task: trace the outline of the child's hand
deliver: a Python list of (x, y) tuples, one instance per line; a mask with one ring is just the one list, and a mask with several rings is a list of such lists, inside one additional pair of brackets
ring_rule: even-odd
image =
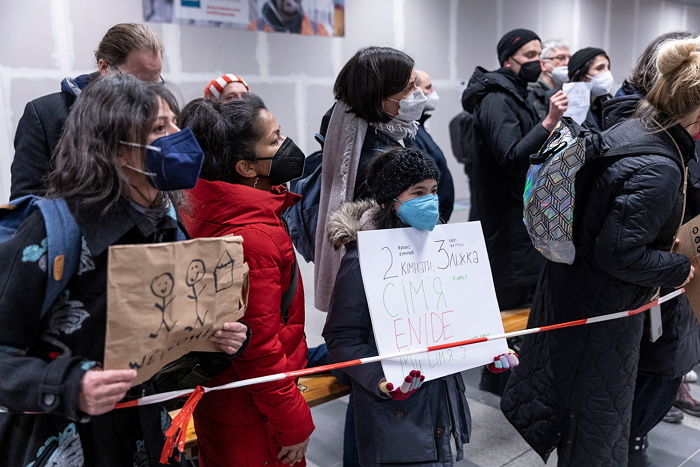
[(395, 400), (403, 400), (408, 398), (419, 389), (425, 380), (425, 376), (423, 376), (419, 370), (412, 370), (405, 378), (403, 383), (399, 388), (395, 388), (391, 382), (382, 381), (379, 385), (381, 391)]
[(517, 353), (510, 349), (508, 349), (508, 352), (494, 357), (494, 361), (487, 366), (488, 370), (493, 373), (500, 373), (509, 370), (509, 369), (519, 365), (519, 361)]

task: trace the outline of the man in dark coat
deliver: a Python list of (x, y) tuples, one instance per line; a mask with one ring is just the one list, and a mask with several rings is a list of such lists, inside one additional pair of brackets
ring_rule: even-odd
[(529, 304), (544, 259), (533, 247), (523, 223), (523, 196), (525, 177), (530, 164), (529, 156), (537, 152), (567, 107), (566, 97), (561, 91), (551, 97), (548, 115), (540, 122), (534, 110), (527, 100), (527, 83), (536, 81), (540, 74), (539, 56), (541, 52), (540, 39), (534, 32), (524, 29), (516, 29), (503, 36), (498, 44), (497, 51), (501, 68), (493, 72), (477, 67), (462, 97), (462, 103), (465, 110), (474, 114), (478, 141), (474, 159), (474, 178), (477, 209), (482, 223), (498, 300), (501, 310)]
[[(688, 278), (692, 267), (687, 257), (670, 252), (682, 215), (684, 199), (683, 167), (694, 155), (694, 141), (680, 123), (665, 131), (650, 133), (639, 119), (629, 119), (604, 134), (604, 143), (611, 148), (627, 145), (652, 145), (663, 148), (654, 154), (605, 159), (593, 167), (595, 181), (583, 206), (579, 234), (579, 256), (572, 265), (547, 262), (539, 281), (528, 326), (533, 327), (592, 317), (636, 308), (651, 300), (657, 287), (670, 288), (681, 286)], [(558, 449), (559, 465), (627, 465), (632, 408), (644, 321), (644, 314), (632, 317), (527, 336), (521, 349), (522, 364), (512, 372), (501, 402), (502, 411), (524, 438), (545, 461), (554, 448)]]
[(418, 78), (416, 83), (423, 91), (427, 98), (425, 109), (422, 116), (418, 121), (419, 125), (415, 141), (417, 147), (421, 149), (432, 158), (435, 162), (441, 175), (440, 182), (438, 186), (439, 207), (441, 220), (445, 223), (449, 222), (454, 206), (454, 183), (443, 152), (426, 129), (425, 123), (436, 109), (439, 99), (438, 95), (433, 86), (430, 76), (424, 70), (415, 70)]
[(83, 88), (98, 76), (117, 71), (130, 74), (144, 81), (157, 81), (161, 79), (163, 46), (157, 36), (144, 24), (126, 23), (116, 25), (110, 28), (102, 39), (95, 53), (98, 71), (73, 78), (65, 78), (61, 83), (61, 91), (32, 100), (27, 104), (18, 124), (14, 141), (15, 153), (11, 168), (11, 200), (27, 194), (44, 195), (46, 191), (46, 177), (53, 168), (52, 153), (61, 136), (64, 124), (71, 107)]

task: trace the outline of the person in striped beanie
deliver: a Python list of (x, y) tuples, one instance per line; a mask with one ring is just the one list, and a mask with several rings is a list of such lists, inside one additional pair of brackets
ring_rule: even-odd
[(242, 94), (246, 93), (251, 90), (243, 78), (235, 74), (227, 73), (209, 82), (204, 91), (204, 98), (211, 100), (217, 100), (224, 102), (234, 99), (240, 98)]

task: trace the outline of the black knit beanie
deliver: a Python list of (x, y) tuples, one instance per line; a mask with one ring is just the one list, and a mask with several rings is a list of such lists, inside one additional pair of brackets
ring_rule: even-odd
[(587, 47), (589, 48), (580, 49), (571, 56), (568, 65), (568, 73), (569, 79), (572, 79), (574, 75), (586, 65), (592, 59), (599, 55), (604, 55), (608, 57), (606, 53), (603, 49), (592, 47)]
[(499, 63), (502, 66), (507, 59), (516, 53), (518, 49), (527, 43), (533, 40), (541, 40), (535, 32), (527, 29), (514, 29), (503, 36), (499, 41), (497, 45), (497, 52)]
[(410, 187), (415, 184), (428, 179), (439, 181), (440, 173), (433, 159), (420, 150), (407, 148), (396, 148), (383, 153), (375, 159), (369, 169), (368, 184), (378, 204), (382, 204), (394, 199)]

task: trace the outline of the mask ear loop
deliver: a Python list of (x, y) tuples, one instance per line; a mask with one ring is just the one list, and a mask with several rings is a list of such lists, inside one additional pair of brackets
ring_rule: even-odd
[(253, 187), (255, 189), (259, 181), (259, 177), (256, 177), (255, 180)]

